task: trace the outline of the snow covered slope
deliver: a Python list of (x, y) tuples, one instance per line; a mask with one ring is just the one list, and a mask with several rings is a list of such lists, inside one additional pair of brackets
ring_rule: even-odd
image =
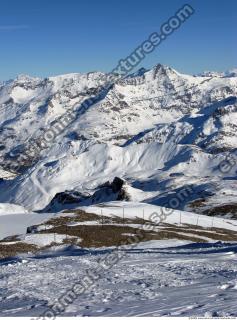
[(41, 223), (51, 218), (54, 214), (39, 214), (30, 212), (24, 208), (20, 206), (11, 204), (4, 203), (0, 203), (0, 240), (10, 236), (14, 236), (24, 234), (26, 234), (27, 227), (37, 224)]
[(24, 208), (18, 205), (11, 204), (5, 203), (0, 203), (0, 216), (3, 215), (16, 214), (29, 213), (27, 212), (29, 211)]
[[(0, 106), (1, 138), (0, 145), (1, 165), (6, 171), (5, 160), (14, 162), (20, 154), (24, 154), (28, 141), (36, 141), (42, 131), (53, 123), (61, 115), (72, 107), (78, 111), (76, 118), (55, 140), (49, 148), (29, 159), (22, 170), (15, 179), (0, 181), (0, 201), (20, 204), (32, 210), (45, 210), (57, 193), (68, 191), (83, 194), (76, 205), (88, 205), (88, 198), (101, 188), (103, 184), (117, 176), (126, 180), (128, 192), (132, 200), (167, 206), (177, 192), (190, 186), (192, 190), (188, 197), (179, 203), (179, 209), (202, 212), (214, 207), (218, 208), (215, 214), (236, 217), (236, 165), (224, 173), (220, 171), (219, 164), (228, 156), (235, 157), (236, 143), (237, 78), (234, 74), (222, 76), (211, 74), (204, 76), (193, 76), (181, 74), (169, 67), (158, 64), (151, 70), (143, 70), (113, 84), (110, 75), (101, 73), (73, 74), (42, 79), (21, 76), (16, 79), (3, 84), (0, 89)], [(80, 112), (82, 101), (91, 97), (99, 97), (91, 107), (84, 112)], [(224, 205), (231, 205), (231, 210), (220, 207)], [(104, 84), (110, 84), (107, 90), (102, 89)]]
[[(237, 256), (237, 249), (236, 244), (226, 243), (216, 243), (196, 244), (185, 241), (170, 240), (141, 243), (135, 248), (129, 248), (119, 252), (124, 257), (111, 268), (102, 269), (93, 285), (68, 306), (61, 315), (66, 317), (73, 316), (173, 316), (237, 317), (236, 301), (237, 297), (237, 284), (236, 280), (237, 268), (236, 262)], [(62, 246), (61, 250), (54, 251), (42, 256), (20, 258), (2, 264), (0, 282), (1, 291), (0, 306), (0, 316), (5, 317), (25, 316), (34, 317), (40, 316), (59, 300), (68, 290), (88, 273), (97, 275), (101, 267), (100, 261), (107, 260), (110, 254), (114, 255), (112, 249), (84, 250), (78, 248), (69, 249)]]

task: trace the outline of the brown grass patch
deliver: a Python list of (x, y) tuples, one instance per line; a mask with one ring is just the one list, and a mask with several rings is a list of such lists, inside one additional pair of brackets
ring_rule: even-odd
[(220, 216), (224, 216), (228, 214), (232, 214), (232, 218), (235, 219), (237, 219), (237, 203), (233, 203), (231, 204), (227, 204), (207, 209), (202, 212), (202, 214), (210, 216), (215, 216), (219, 215)]
[[(94, 248), (116, 246), (130, 243), (153, 240), (164, 240), (173, 239), (186, 240), (194, 242), (207, 242), (208, 240), (202, 238), (207, 238), (211, 240), (232, 241), (237, 241), (237, 233), (233, 231), (219, 228), (206, 228), (199, 226), (184, 224), (179, 226), (163, 223), (158, 226), (152, 227), (153, 223), (149, 221), (150, 228), (143, 230), (143, 226), (147, 221), (140, 218), (131, 219), (114, 216), (109, 217), (86, 212), (78, 209), (79, 210), (72, 210), (64, 211), (64, 213), (70, 213), (73, 215), (63, 216), (57, 216), (49, 220), (45, 223), (40, 225), (53, 226), (49, 229), (38, 231), (38, 233), (43, 234), (53, 233), (66, 235), (69, 237), (64, 240), (64, 244), (73, 244), (88, 248), (96, 247)], [(40, 248), (34, 245), (24, 243), (16, 236), (0, 241), (0, 258), (15, 256), (18, 254), (31, 252), (35, 253), (59, 244), (53, 243), (49, 246)], [(96, 221), (98, 224), (91, 225), (87, 224), (71, 225), (69, 224), (80, 222), (87, 222), (90, 221)], [(139, 228), (134, 228), (129, 224), (137, 224)], [(4, 244), (7, 240), (9, 244)]]
[(205, 205), (206, 199), (204, 198), (199, 198), (201, 199), (197, 199), (189, 203), (189, 206), (192, 208), (197, 208)]
[(19, 254), (26, 253), (35, 253), (38, 249), (38, 247), (34, 245), (30, 244), (22, 243), (24, 242), (18, 242), (20, 243), (8, 244), (0, 244), (0, 259), (8, 257), (13, 257)]

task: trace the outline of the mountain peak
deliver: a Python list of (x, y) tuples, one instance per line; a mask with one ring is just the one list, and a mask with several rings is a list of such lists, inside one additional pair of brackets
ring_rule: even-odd
[(169, 78), (173, 76), (178, 74), (175, 70), (168, 66), (159, 63), (153, 67), (150, 71), (154, 79), (157, 78), (162, 77)]

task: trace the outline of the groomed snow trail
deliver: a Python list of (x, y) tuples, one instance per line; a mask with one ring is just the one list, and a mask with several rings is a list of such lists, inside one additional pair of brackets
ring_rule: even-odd
[[(176, 240), (168, 240), (166, 241), (153, 241), (142, 243), (137, 247), (126, 252), (126, 256), (115, 266), (108, 270), (104, 274), (89, 291), (81, 296), (71, 305), (67, 309), (64, 316), (189, 316), (193, 315), (204, 316), (237, 316), (237, 243), (228, 244), (222, 243), (195, 244)], [(82, 250), (73, 248), (73, 250), (52, 251), (47, 255), (35, 257), (25, 257), (10, 261), (0, 261), (0, 316), (37, 316), (46, 310), (48, 301), (53, 302), (75, 283), (79, 281), (88, 269), (96, 270), (99, 259), (103, 258), (109, 249)]]

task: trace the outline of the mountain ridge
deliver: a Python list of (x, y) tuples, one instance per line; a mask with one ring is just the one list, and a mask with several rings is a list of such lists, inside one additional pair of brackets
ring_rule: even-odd
[[(28, 142), (37, 141), (39, 134), (46, 127), (50, 127), (63, 114), (72, 110), (76, 111), (76, 118), (47, 148), (28, 161), (14, 179), (2, 181), (0, 185), (0, 201), (16, 203), (34, 210), (41, 210), (48, 206), (57, 193), (70, 190), (93, 195), (104, 182), (113, 180), (115, 176), (123, 178), (129, 186), (131, 199), (157, 204), (169, 201), (169, 194), (174, 196), (176, 188), (184, 188), (188, 185), (193, 185), (195, 192), (179, 206), (183, 209), (191, 210), (193, 201), (201, 198), (207, 186), (213, 196), (206, 197), (206, 202), (201, 210), (205, 211), (210, 206), (218, 206), (223, 202), (231, 204), (234, 200), (235, 168), (224, 174), (217, 170), (219, 163), (231, 155), (235, 156), (236, 145), (237, 77), (233, 76), (197, 76), (184, 75), (169, 67), (158, 64), (150, 70), (143, 69), (123, 79), (117, 78), (116, 82), (111, 82), (111, 75), (97, 72), (82, 74), (75, 73), (42, 79), (22, 76), (0, 87), (0, 128), (1, 132), (0, 149), (0, 167), (8, 172), (4, 163), (17, 161), (20, 154), (24, 154)], [(82, 115), (79, 110), (84, 100), (98, 95), (107, 83), (111, 85), (103, 97), (92, 105)], [(229, 191), (229, 195), (221, 196), (221, 187)], [(84, 201), (82, 196), (80, 204)]]

